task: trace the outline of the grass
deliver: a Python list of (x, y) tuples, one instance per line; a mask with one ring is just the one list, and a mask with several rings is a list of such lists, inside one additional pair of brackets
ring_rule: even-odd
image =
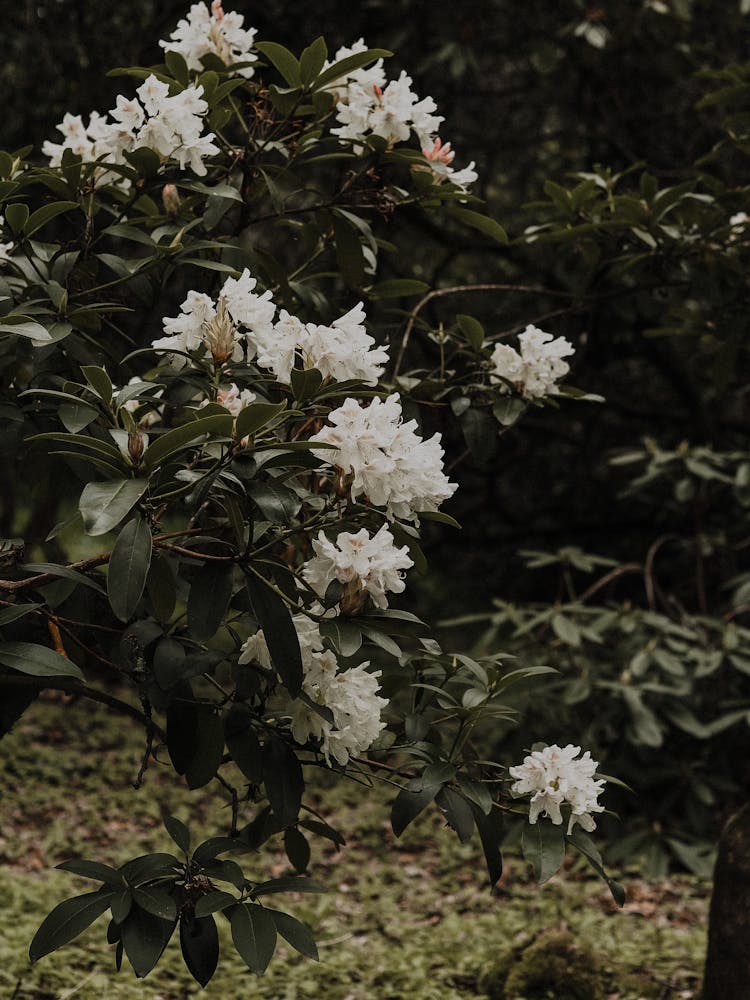
[[(115, 973), (112, 948), (105, 943), (106, 918), (101, 918), (81, 938), (31, 967), (27, 958), (28, 944), (43, 916), (66, 895), (88, 891), (93, 884), (51, 868), (69, 857), (84, 856), (116, 865), (145, 851), (170, 849), (159, 818), (162, 810), (174, 812), (201, 837), (223, 832), (228, 817), (219, 788), (191, 792), (172, 779), (169, 768), (152, 765), (141, 790), (131, 788), (143, 750), (138, 728), (85, 702), (39, 701), (0, 744), (5, 783), (0, 816), (0, 998), (7, 1000), (182, 1000), (200, 995), (209, 1000), (293, 1000), (323, 996), (328, 1000), (487, 1000), (478, 983), (482, 970), (511, 948), (549, 928), (568, 927), (580, 946), (592, 949), (606, 968), (607, 996), (613, 1000), (694, 998), (704, 955), (708, 885), (688, 877), (650, 885), (629, 872), (622, 878), (630, 893), (624, 912), (615, 909), (604, 886), (573, 866), (540, 889), (529, 882), (522, 862), (512, 859), (495, 894), (488, 892), (477, 845), (460, 845), (435, 812), (424, 816), (397, 842), (387, 822), (389, 789), (369, 790), (322, 775), (312, 789), (312, 801), (332, 824), (349, 835), (347, 847), (340, 852), (314, 841), (311, 874), (331, 890), (323, 896), (291, 896), (275, 902), (314, 926), (322, 962), (309, 962), (281, 945), (264, 978), (253, 977), (232, 949), (226, 922), (221, 923), (222, 957), (215, 977), (203, 992), (187, 973), (174, 939), (156, 970), (142, 982), (135, 979), (126, 962), (119, 975)], [(285, 873), (289, 869), (281, 851), (258, 855), (258, 878)]]

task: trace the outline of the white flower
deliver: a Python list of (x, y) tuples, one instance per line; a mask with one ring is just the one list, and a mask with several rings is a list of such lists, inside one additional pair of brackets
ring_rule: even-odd
[(423, 148), (422, 152), (426, 159), (430, 161), (430, 166), (436, 178), (438, 183), (447, 180), (462, 190), (467, 191), (469, 186), (478, 179), (478, 175), (474, 169), (474, 161), (460, 170), (456, 170), (451, 165), (455, 157), (450, 142), (443, 144), (439, 138), (435, 136), (432, 147)]
[(569, 835), (576, 823), (589, 832), (595, 828), (595, 822), (591, 814), (604, 811), (604, 807), (597, 802), (605, 783), (603, 779), (595, 780), (594, 776), (598, 765), (587, 751), (577, 760), (581, 748), (569, 744), (563, 748), (553, 744), (540, 751), (534, 751), (526, 757), (521, 765), (509, 768), (509, 774), (516, 780), (511, 789), (512, 795), (532, 794), (529, 813), (529, 822), (535, 824), (540, 815), (547, 815), (555, 825), (563, 823), (561, 805), (568, 805), (571, 810), (567, 831)]
[(387, 348), (374, 346), (375, 340), (365, 332), (364, 324), (365, 316), (361, 302), (330, 326), (307, 324), (300, 342), (304, 368), (318, 368), (324, 378), (329, 377), (335, 381), (358, 380), (374, 387), (383, 373), (383, 367), (388, 361)]
[(302, 575), (320, 596), (324, 595), (328, 586), (333, 580), (358, 586), (371, 595), (376, 606), (383, 609), (388, 606), (386, 592), (401, 593), (404, 589), (403, 572), (414, 564), (406, 548), (396, 548), (393, 536), (387, 526), (383, 525), (372, 537), (365, 528), (356, 533), (343, 532), (339, 534), (334, 542), (328, 539), (322, 531), (312, 543), (315, 556), (305, 564)]
[[(320, 741), (322, 751), (329, 766), (332, 756), (340, 765), (345, 765), (350, 757), (367, 749), (375, 740), (386, 724), (380, 721), (380, 714), (387, 701), (377, 695), (379, 672), (369, 672), (367, 663), (339, 672), (335, 655), (325, 648), (317, 624), (305, 614), (297, 614), (292, 619), (299, 639), (303, 671), (303, 690), (310, 700), (330, 710), (333, 716), (333, 723), (316, 712), (300, 699), (293, 699), (290, 705), (293, 736), (298, 743), (305, 744), (311, 739)], [(269, 670), (273, 666), (262, 629), (243, 643), (238, 663), (243, 664), (255, 661)], [(311, 612), (322, 613), (320, 605), (314, 605)]]
[[(382, 59), (378, 59), (373, 65), (367, 68), (362, 67), (358, 69), (351, 71), (344, 76), (336, 80), (325, 89), (330, 91), (337, 103), (347, 99), (347, 85), (355, 85), (364, 92), (373, 93), (373, 87), (385, 87), (386, 81)], [(333, 62), (325, 62), (323, 69), (325, 70), (351, 56), (368, 50), (362, 37), (349, 47), (342, 47), (335, 53)]]
[(420, 100), (411, 88), (412, 80), (403, 70), (398, 80), (392, 80), (384, 88), (381, 81), (367, 76), (350, 77), (345, 89), (336, 88), (336, 116), (341, 125), (331, 131), (340, 138), (362, 142), (368, 134), (378, 135), (386, 141), (389, 146), (408, 140), (413, 130), (422, 147), (429, 146), (443, 118), (432, 113), (437, 110), (434, 100), (430, 97)]
[(279, 381), (285, 384), (289, 384), (297, 350), (305, 331), (304, 324), (296, 317), (281, 309), (277, 322), (263, 333), (258, 333), (253, 338), (257, 348), (257, 364), (261, 367), (270, 369)]
[[(220, 387), (217, 391), (216, 402), (228, 410), (231, 415), (235, 417), (248, 405), (256, 400), (256, 396), (252, 391), (245, 389), (241, 391), (235, 383), (231, 383), (228, 387)], [(208, 405), (209, 400), (204, 400), (200, 407)]]
[[(247, 352), (248, 361), (255, 355), (257, 340), (270, 330), (275, 309), (270, 290), (261, 294), (255, 293), (256, 280), (246, 268), (238, 279), (228, 278), (219, 294), (217, 305), (207, 294), (190, 291), (182, 305), (180, 316), (163, 318), (163, 327), (167, 336), (154, 341), (152, 346), (159, 350), (189, 353), (204, 347), (211, 351), (216, 363), (220, 364), (227, 360), (241, 361)], [(172, 360), (179, 367), (184, 366), (185, 360), (176, 354)], [(243, 333), (239, 327), (246, 327)]]
[(333, 715), (333, 724), (324, 718), (298, 698), (293, 701), (291, 707), (293, 736), (298, 743), (305, 744), (310, 738), (321, 741), (321, 749), (329, 765), (332, 756), (340, 765), (345, 765), (351, 757), (369, 748), (386, 724), (379, 718), (382, 709), (388, 701), (378, 696), (380, 672), (369, 672), (367, 662), (337, 673), (337, 660), (330, 651), (320, 654), (314, 654), (303, 681), (303, 689), (311, 700), (329, 709)]
[(393, 394), (383, 401), (375, 397), (367, 407), (361, 407), (355, 399), (347, 398), (342, 406), (331, 412), (328, 419), (332, 426), (326, 427), (309, 440), (336, 445), (337, 451), (323, 451), (322, 456), (352, 476), (351, 491), (352, 500), (363, 494), (375, 506), (384, 507), (389, 518), (417, 520), (419, 511), (434, 510), (455, 492), (456, 484), (449, 482), (442, 469), (443, 451), (438, 433), (426, 441), (415, 434), (416, 420), (403, 423), (399, 394)]
[[(167, 51), (177, 52), (183, 56), (190, 70), (201, 71), (203, 67), (201, 60), (208, 54), (216, 55), (228, 66), (238, 63), (253, 62), (257, 60), (252, 50), (256, 29), (243, 29), (244, 17), (236, 12), (223, 12), (221, 2), (213, 1), (210, 12), (202, 2), (191, 5), (186, 19), (182, 19), (167, 40), (160, 40), (159, 45)], [(248, 66), (237, 70), (238, 74), (248, 79), (254, 75), (254, 67)]]
[[(202, 98), (203, 88), (192, 86), (173, 96), (169, 96), (169, 86), (152, 74), (136, 90), (140, 101), (119, 95), (111, 112), (112, 120), (93, 112), (86, 127), (81, 117), (66, 114), (58, 129), (64, 135), (62, 144), (45, 142), (42, 149), (53, 167), (61, 164), (64, 150), (69, 149), (88, 163), (100, 160), (114, 164), (125, 163), (125, 154), (143, 146), (152, 149), (164, 160), (173, 159), (183, 168), (187, 165), (199, 176), (207, 173), (203, 159), (220, 151), (213, 141), (213, 134), (202, 135), (208, 104)], [(98, 183), (114, 181), (120, 184), (126, 183), (117, 173), (103, 169), (95, 175)]]
[[(561, 359), (574, 353), (574, 347), (563, 337), (555, 338), (530, 324), (519, 337), (520, 353), (508, 345), (497, 343), (491, 357), (492, 374), (509, 382), (527, 399), (541, 398), (554, 392), (557, 381), (569, 372), (569, 365)], [(504, 382), (497, 388), (504, 393), (510, 392), (509, 386)]]

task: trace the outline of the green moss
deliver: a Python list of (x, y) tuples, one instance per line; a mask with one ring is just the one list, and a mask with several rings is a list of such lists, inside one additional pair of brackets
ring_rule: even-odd
[[(165, 765), (153, 764), (140, 791), (131, 788), (144, 750), (139, 728), (84, 703), (39, 702), (0, 744), (0, 766), (5, 776), (0, 825), (0, 996), (23, 1000), (135, 1000), (305, 1000), (322, 996), (330, 1000), (483, 1000), (492, 995), (479, 973), (494, 958), (566, 921), (580, 948), (592, 951), (605, 969), (608, 987), (623, 1000), (659, 995), (666, 981), (691, 990), (701, 967), (704, 951), (705, 886), (692, 879), (670, 881), (670, 898), (657, 906), (653, 917), (614, 910), (601, 883), (571, 871), (540, 888), (528, 882), (524, 865), (511, 859), (498, 894), (487, 891), (478, 844), (460, 844), (432, 809), (396, 841), (387, 821), (391, 787), (367, 789), (325, 773), (312, 775), (309, 802), (347, 836), (348, 846), (338, 853), (328, 843), (313, 841), (312, 875), (331, 890), (324, 896), (275, 897), (273, 903), (312, 925), (319, 943), (321, 963), (306, 961), (281, 944), (265, 977), (252, 977), (233, 950), (226, 921), (220, 921), (222, 952), (218, 973), (203, 993), (185, 970), (175, 938), (157, 968), (145, 981), (137, 981), (127, 965), (116, 975), (112, 950), (105, 942), (106, 917), (102, 917), (81, 938), (30, 967), (27, 947), (44, 915), (66, 896), (90, 890), (91, 883), (52, 869), (54, 865), (77, 854), (117, 865), (138, 853), (169, 848), (159, 815), (164, 807), (189, 822), (197, 839), (224, 831), (228, 815), (222, 790), (213, 786), (191, 793)], [(283, 852), (277, 849), (257, 856), (257, 878), (289, 871)], [(669, 924), (668, 915), (689, 910), (696, 918)]]

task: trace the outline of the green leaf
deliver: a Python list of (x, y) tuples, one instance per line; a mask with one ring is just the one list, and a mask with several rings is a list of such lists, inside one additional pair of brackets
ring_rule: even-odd
[(185, 772), (188, 787), (193, 790), (204, 786), (213, 779), (220, 765), (224, 747), (224, 734), (221, 716), (208, 705), (197, 705), (197, 721), (193, 754)]
[(249, 782), (258, 785), (262, 780), (261, 745), (251, 725), (252, 714), (245, 705), (235, 704), (231, 709), (225, 721), (226, 741), (227, 748), (233, 759)]
[(50, 220), (63, 213), (79, 208), (78, 203), (73, 201), (61, 201), (43, 206), (31, 214), (23, 228), (25, 237), (30, 237)]
[(138, 978), (143, 978), (154, 968), (167, 945), (176, 925), (176, 920), (163, 919), (134, 904), (122, 926), (121, 934), (124, 950)]
[(436, 795), (436, 802), (444, 814), (449, 825), (457, 834), (462, 843), (468, 842), (471, 838), (474, 828), (474, 819), (471, 807), (467, 800), (453, 789), (444, 786)]
[(255, 49), (268, 59), (279, 72), (290, 87), (298, 87), (302, 85), (300, 64), (294, 55), (282, 45), (272, 42), (259, 42), (255, 44)]
[(71, 676), (81, 680), (85, 679), (83, 674), (79, 668), (67, 658), (47, 647), (33, 643), (19, 642), (1, 642), (0, 647), (0, 663), (26, 675), (45, 677)]
[(368, 291), (368, 296), (373, 299), (386, 298), (397, 298), (418, 295), (423, 296), (430, 290), (430, 286), (425, 282), (413, 279), (389, 279), (371, 287)]
[(175, 817), (171, 815), (166, 815), (163, 820), (165, 828), (171, 838), (175, 843), (185, 854), (189, 854), (191, 838), (189, 830), (185, 824)]
[(266, 895), (293, 892), (312, 893), (316, 894), (326, 892), (325, 887), (310, 878), (298, 876), (282, 876), (256, 885), (252, 891), (253, 896), (260, 897)]
[(217, 968), (219, 956), (219, 940), (215, 920), (211, 915), (206, 916), (182, 917), (180, 925), (180, 941), (183, 958), (190, 974), (204, 988), (212, 977)]
[(324, 38), (320, 35), (301, 53), (299, 65), (301, 82), (303, 86), (308, 87), (314, 82), (320, 73), (328, 57), (328, 51)]
[(82, 877), (97, 880), (111, 886), (121, 886), (123, 881), (120, 873), (106, 864), (82, 859), (72, 859), (55, 866), (59, 870), (65, 871)]
[(145, 480), (135, 479), (122, 479), (104, 483), (88, 483), (80, 496), (79, 508), (83, 518), (86, 533), (93, 536), (107, 533), (115, 528), (127, 515), (146, 490), (148, 485)]
[(88, 384), (94, 391), (108, 406), (112, 402), (113, 388), (112, 383), (105, 369), (97, 366), (82, 366), (82, 372)]
[(107, 580), (107, 588), (110, 605), (116, 616), (122, 621), (128, 621), (133, 615), (143, 593), (152, 557), (152, 537), (148, 522), (140, 514), (128, 521), (119, 533), (113, 549), (109, 565)]
[(460, 314), (456, 317), (460, 329), (470, 346), (477, 351), (481, 350), (485, 339), (485, 332), (481, 323), (471, 315)]
[(460, 530), (462, 529), (461, 524), (453, 517), (441, 511), (420, 511), (419, 514), (420, 519), (441, 523)]
[(358, 289), (361, 285), (364, 277), (365, 259), (361, 242), (358, 233), (348, 221), (338, 213), (333, 214), (333, 227), (336, 257), (338, 266), (345, 283), (350, 289)]
[(276, 524), (289, 525), (301, 506), (301, 500), (293, 490), (272, 480), (253, 479), (246, 483), (246, 492), (253, 501), (264, 518)]
[(177, 905), (175, 899), (167, 893), (165, 886), (147, 885), (146, 886), (136, 887), (133, 891), (133, 900), (147, 912), (153, 915), (170, 920), (177, 919)]
[(234, 563), (211, 561), (195, 569), (190, 588), (187, 606), (187, 615), (188, 625), (191, 635), (200, 642), (205, 641), (213, 636), (221, 625), (232, 594), (234, 578)]
[(145, 451), (142, 459), (144, 466), (148, 469), (152, 469), (162, 463), (170, 456), (194, 444), (200, 439), (207, 436), (231, 437), (233, 421), (231, 414), (215, 414), (206, 417), (198, 418), (188, 423), (172, 429), (154, 440)]
[(172, 50), (165, 51), (164, 61), (168, 70), (177, 82), (181, 84), (183, 87), (187, 87), (189, 83), (189, 70), (186, 62), (184, 58), (179, 52)]
[(313, 937), (312, 932), (308, 925), (298, 920), (289, 914), (271, 909), (265, 911), (271, 914), (278, 932), (291, 946), (301, 954), (314, 960), (319, 961), (318, 950)]
[(242, 959), (253, 972), (260, 975), (264, 973), (273, 955), (276, 943), (276, 924), (271, 914), (258, 904), (243, 903), (237, 905), (231, 916), (231, 929), (233, 942)]
[(546, 881), (559, 870), (565, 855), (565, 837), (562, 825), (555, 825), (548, 821), (541, 819), (534, 824), (527, 823), (523, 828), (522, 841), (522, 848), (524, 857), (528, 863), (532, 865), (535, 877), (540, 884)]
[(310, 861), (311, 855), (310, 847), (306, 837), (301, 833), (297, 827), (289, 827), (284, 834), (284, 846), (285, 852), (292, 866), (298, 873), (302, 874), (306, 871)]
[(499, 810), (491, 809), (489, 813), (485, 814), (481, 807), (472, 803), (472, 810), (482, 846), (489, 879), (490, 886), (493, 887), (501, 877), (503, 870), (503, 864), (500, 846), (502, 835), (502, 824)]
[(13, 317), (5, 316), (0, 324), (0, 333), (6, 333), (21, 336), (35, 341), (44, 342), (51, 341), (52, 337), (46, 327), (35, 321), (23, 316), (18, 316), (18, 318), (14, 315)]
[(5, 207), (5, 219), (14, 235), (19, 234), (25, 226), (29, 218), (29, 210), (27, 205), (19, 202), (10, 204)]
[(449, 215), (468, 226), (474, 228), (502, 244), (508, 244), (508, 238), (504, 229), (494, 220), (482, 214), (468, 209), (451, 206), (448, 210)]
[(292, 698), (296, 697), (302, 689), (303, 671), (299, 641), (288, 606), (265, 578), (251, 568), (246, 571), (246, 584), (254, 615), (263, 630), (272, 662)]
[(217, 911), (224, 910), (237, 903), (237, 899), (229, 893), (219, 890), (215, 890), (209, 892), (202, 896), (198, 900), (195, 906), (195, 917), (203, 917)]
[(442, 786), (439, 782), (432, 784), (424, 784), (420, 790), (414, 791), (407, 788), (402, 789), (397, 796), (392, 806), (391, 813), (391, 826), (396, 837), (400, 837), (403, 832), (413, 821), (433, 800)]
[(87, 893), (64, 901), (56, 906), (44, 920), (33, 938), (29, 950), (29, 958), (32, 963), (73, 940), (102, 914), (108, 909), (115, 892), (111, 889), (102, 888), (94, 892)]
[(170, 566), (169, 560), (158, 552), (153, 552), (146, 581), (146, 587), (154, 615), (160, 622), (165, 623), (170, 620), (176, 604), (176, 589), (174, 575)]
[(337, 62), (322, 72), (315, 82), (314, 89), (319, 90), (360, 68), (380, 58), (386, 58), (392, 55), (391, 51), (383, 49), (372, 49), (362, 52), (356, 53)]
[(0, 609), (0, 627), (7, 625), (42, 607), (42, 604), (22, 604)]
[(127, 862), (119, 870), (129, 886), (133, 887), (142, 885), (157, 878), (174, 877), (181, 867), (179, 860), (174, 855), (163, 853), (158, 853), (140, 856)]
[(293, 750), (282, 740), (273, 736), (268, 738), (262, 752), (263, 777), (266, 793), (272, 810), (282, 828), (296, 822), (301, 804), (302, 795), (304, 790), (304, 782), (301, 764)]
[(32, 572), (36, 574), (47, 574), (70, 580), (94, 590), (102, 595), (105, 595), (105, 591), (98, 583), (81, 573), (66, 566), (62, 566), (48, 563), (26, 563), (20, 567), (22, 570)]
[(235, 431), (236, 437), (240, 440), (247, 436), (251, 435), (267, 424), (271, 423), (272, 419), (286, 409), (286, 401), (275, 404), (271, 403), (252, 403), (242, 409), (236, 418)]
[(557, 612), (552, 618), (551, 622), (552, 628), (556, 635), (567, 645), (574, 647), (579, 647), (581, 640), (580, 632), (576, 624), (569, 618)]

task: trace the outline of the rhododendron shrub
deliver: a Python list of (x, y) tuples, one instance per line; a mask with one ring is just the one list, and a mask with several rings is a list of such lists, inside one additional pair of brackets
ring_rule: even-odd
[[(607, 879), (590, 838), (601, 789), (595, 762), (575, 748), (535, 750), (523, 765), (483, 760), (473, 740), (498, 718), (508, 719), (507, 688), (547, 668), (509, 665), (500, 653), (478, 660), (442, 648), (426, 623), (395, 605), (412, 569), (426, 569), (419, 534), (426, 519), (458, 527), (444, 509), (457, 489), (447, 469), (446, 444), (474, 413), (490, 438), (509, 428), (528, 406), (561, 395), (573, 347), (533, 327), (521, 336), (521, 355), (469, 316), (448, 317), (438, 334), (441, 360), (433, 367), (411, 368), (410, 337), (427, 332), (418, 314), (430, 291), (399, 257), (399, 221), (408, 210), (503, 241), (500, 225), (480, 212), (470, 192), (474, 166), (456, 172), (431, 98), (418, 98), (407, 75), (387, 81), (385, 53), (358, 43), (331, 56), (319, 38), (297, 56), (244, 26), (242, 16), (196, 3), (163, 45), (164, 65), (116, 71), (140, 83), (119, 97), (111, 115), (65, 116), (60, 143), (0, 156), (2, 223), (0, 263), (0, 365), (6, 461), (19, 472), (20, 539), (7, 542), (0, 591), (0, 678), (5, 732), (46, 688), (104, 703), (143, 725), (145, 754), (135, 785), (142, 784), (157, 753), (192, 790), (212, 784), (232, 808), (214, 836), (199, 845), (181, 819), (165, 818), (173, 848), (129, 860), (66, 859), (60, 867), (100, 885), (60, 903), (45, 919), (31, 945), (32, 961), (46, 956), (109, 911), (108, 940), (140, 977), (152, 970), (177, 927), (186, 967), (205, 986), (218, 962), (217, 916), (230, 921), (233, 943), (250, 969), (262, 974), (280, 937), (306, 956), (318, 957), (310, 927), (266, 901), (269, 894), (320, 889), (307, 875), (310, 836), (342, 845), (342, 835), (306, 803), (306, 781), (319, 767), (366, 784), (384, 775), (399, 786), (390, 819), (397, 836), (426, 808), (437, 808), (461, 840), (480, 837), (491, 885), (500, 877), (503, 813), (526, 816), (525, 852), (542, 879), (558, 868), (569, 840)], [(259, 849), (282, 837), (292, 875), (265, 879)]]

